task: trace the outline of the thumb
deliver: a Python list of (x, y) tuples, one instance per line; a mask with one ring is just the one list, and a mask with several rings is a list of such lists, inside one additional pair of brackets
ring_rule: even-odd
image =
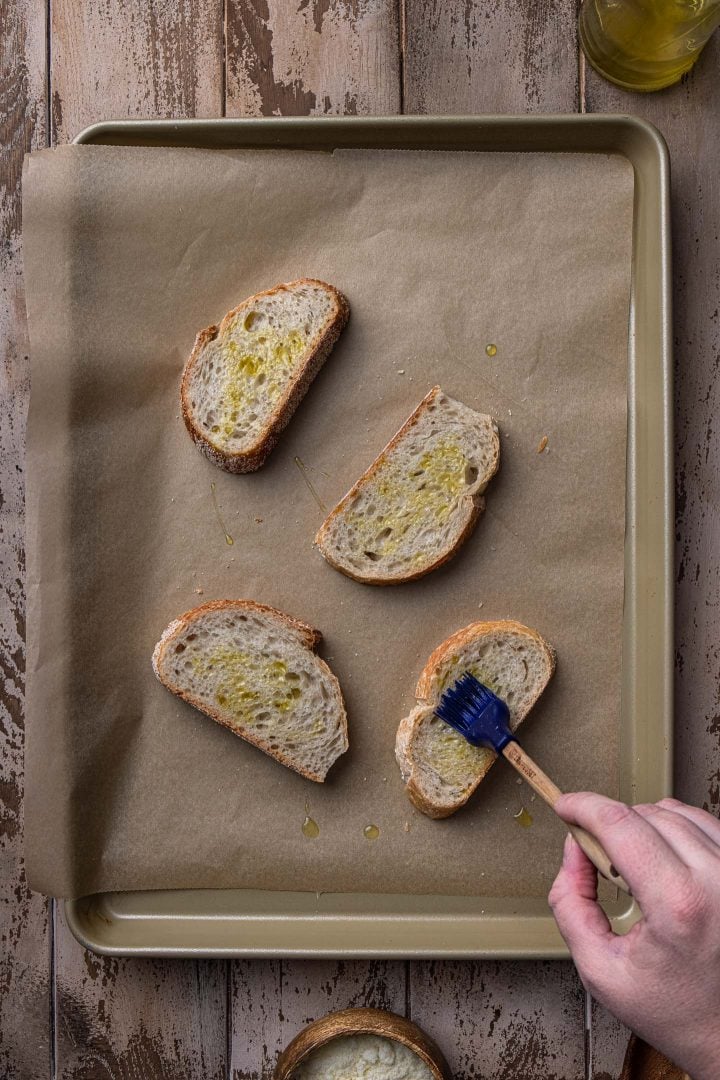
[(562, 865), (550, 891), (548, 899), (561, 934), (569, 948), (578, 967), (587, 968), (589, 959), (615, 939), (607, 917), (597, 901), (597, 872), (569, 833), (565, 842)]

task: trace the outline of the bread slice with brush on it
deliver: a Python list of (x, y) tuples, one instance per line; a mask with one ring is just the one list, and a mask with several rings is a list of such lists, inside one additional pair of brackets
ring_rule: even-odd
[(438, 385), (433, 387), (385, 448), (324, 521), (315, 539), (324, 558), (339, 571), (360, 582), (381, 585), (411, 581), (425, 575), (450, 559), (470, 534), (485, 506), (482, 493), (499, 466), (500, 446), (497, 425), (492, 418), (446, 396)]
[(322, 783), (330, 767), (348, 747), (346, 710), (338, 681), (325, 662), (314, 653), (322, 638), (318, 631), (271, 607), (245, 600), (212, 601), (185, 613), (167, 627), (154, 650), (152, 661), (155, 673), (167, 689), (274, 758), (309, 779)]
[(465, 672), (469, 672), (507, 703), (510, 714), (510, 729), (515, 731), (543, 692), (555, 668), (555, 652), (536, 631), (513, 621), (475, 622), (452, 635), (433, 652), (421, 674), (415, 692), (418, 704), (400, 723), (396, 738), (396, 757), (410, 799), (417, 808), (431, 818), (447, 818), (466, 803), (498, 757), (491, 749), (473, 746), (460, 734), (433, 713), (443, 693)]
[(233, 474), (256, 471), (264, 462), (331, 351), (349, 317), (349, 305), (343, 294), (327, 283), (312, 279), (300, 279), (252, 296), (226, 314), (219, 326), (210, 326), (199, 333), (183, 374), (181, 386), (181, 408), (186, 427), (198, 447), (217, 465)]

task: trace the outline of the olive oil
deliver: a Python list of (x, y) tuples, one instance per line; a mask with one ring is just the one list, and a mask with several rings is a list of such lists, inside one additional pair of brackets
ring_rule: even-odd
[(377, 839), (380, 834), (380, 830), (378, 826), (374, 824), (369, 824), (363, 829), (363, 833), (366, 839), (373, 841)]
[(234, 546), (234, 540), (227, 530), (220, 512), (216, 491), (216, 485), (214, 481), (210, 484), (213, 504), (216, 516), (219, 524), (224, 534), (226, 544), (229, 546)]
[(305, 803), (305, 817), (301, 827), (302, 832), (305, 837), (309, 839), (314, 839), (318, 837), (320, 833), (320, 829), (317, 823), (310, 815), (308, 803)]
[(280, 730), (285, 738), (299, 735), (298, 729), (293, 726), (293, 713), (302, 694), (299, 673), (289, 670), (283, 660), (272, 660), (255, 653), (240, 650), (221, 644), (208, 653), (194, 656), (191, 661), (193, 670), (202, 678), (212, 674), (217, 683), (215, 702), (244, 723), (269, 737), (272, 732)]
[(300, 457), (295, 456), (294, 461), (299, 470), (304, 481), (308, 489), (322, 512), (327, 513), (327, 508), (320, 497), (309, 477), (307, 467)]
[(532, 825), (533, 819), (530, 813), (523, 806), (520, 811), (513, 816), (521, 827), (528, 828)]
[[(256, 313), (250, 312), (241, 325), (237, 319), (227, 328), (221, 348), (225, 371), (220, 414), (210, 430), (213, 444), (222, 448), (239, 433), (237, 427), (241, 412), (249, 410), (261, 398), (271, 406), (278, 401), (307, 344), (298, 330), (292, 330), (283, 336), (268, 328), (253, 333)], [(253, 423), (261, 423), (255, 415)]]
[(657, 90), (675, 83), (692, 67), (710, 36), (720, 22), (720, 0), (584, 0), (579, 17), (579, 34), (581, 45), (589, 62), (604, 78), (626, 89), (645, 92)]
[[(376, 491), (383, 501), (383, 513), (381, 519), (361, 511), (347, 511), (347, 522), (354, 529), (358, 545), (365, 556), (373, 561), (393, 555), (429, 519), (442, 524), (447, 520), (459, 495), (474, 478), (470, 474), (470, 466), (460, 447), (446, 438), (437, 441), (424, 453), (410, 465), (385, 458), (376, 475)], [(421, 550), (413, 558), (420, 564), (428, 558)]]
[(302, 832), (305, 837), (310, 839), (314, 839), (318, 837), (320, 832), (319, 826), (310, 816), (306, 815), (302, 825)]

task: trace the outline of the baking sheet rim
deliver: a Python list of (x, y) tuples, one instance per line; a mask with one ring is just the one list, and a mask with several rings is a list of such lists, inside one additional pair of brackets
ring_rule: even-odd
[[(631, 309), (628, 361), (628, 444), (623, 645), (623, 699), (621, 733), (621, 794), (632, 801), (658, 799), (670, 793), (672, 770), (672, 541), (673, 501), (669, 177), (668, 151), (663, 138), (653, 126), (632, 116), (573, 115), (546, 117), (434, 117), (233, 119), (172, 121), (108, 121), (88, 127), (73, 140), (78, 143), (331, 149), (338, 145), (420, 149), (472, 149), (485, 151), (622, 153), (633, 164), (635, 175)], [(293, 898), (294, 908), (255, 915), (243, 908), (218, 916), (218, 898), (252, 895), (240, 890), (189, 890), (172, 893), (99, 894), (64, 902), (71, 933), (87, 948), (104, 955), (243, 957), (563, 957), (569, 955), (549, 912), (529, 911), (527, 902), (509, 901), (524, 910), (510, 915), (489, 912), (495, 905), (481, 898), (463, 897), (467, 912), (437, 916), (438, 905), (448, 906), (445, 898), (421, 897), (419, 913), (385, 911), (387, 896), (328, 894), (310, 910), (313, 894), (263, 893), (274, 901)], [(636, 904), (617, 901), (608, 908), (615, 929), (625, 932), (640, 917)], [(176, 901), (192, 897), (184, 909), (142, 913), (145, 902), (170, 896)], [(646, 472), (652, 474), (661, 498), (639, 500), (639, 486)], [(348, 897), (371, 901), (367, 911), (350, 914)], [(645, 652), (638, 649), (638, 616), (643, 615)], [(655, 556), (640, 567), (639, 555), (643, 546)], [(236, 936), (239, 927), (250, 932), (240, 943)], [(640, 428), (638, 401), (645, 406)], [(661, 377), (651, 363), (657, 357)], [(209, 941), (211, 928), (220, 936)], [(282, 943), (287, 933), (294, 943)], [(455, 940), (457, 928), (465, 935)]]

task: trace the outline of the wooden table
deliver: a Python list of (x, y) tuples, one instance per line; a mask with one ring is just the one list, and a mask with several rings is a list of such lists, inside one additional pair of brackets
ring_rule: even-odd
[(570, 962), (180, 962), (101, 959), (83, 951), (70, 935), (60, 906), (28, 890), (23, 873), (23, 442), (29, 379), (21, 261), (20, 178), (24, 151), (66, 142), (92, 121), (111, 118), (315, 114), (629, 112), (655, 122), (671, 145), (674, 197), (677, 492), (676, 793), (717, 813), (720, 808), (720, 455), (713, 421), (720, 405), (720, 204), (719, 41), (711, 42), (694, 71), (674, 89), (646, 97), (621, 92), (597, 78), (578, 51), (573, 0), (128, 0), (0, 0), (0, 123), (2, 127), (0, 207), (0, 317), (2, 321), (0, 560), (2, 623), (0, 658), (4, 683), (0, 705), (2, 860), (0, 874), (0, 1077), (11, 1079), (269, 1078), (277, 1052), (303, 1023), (332, 1009), (349, 1005), (376, 1005), (411, 1015), (442, 1043), (459, 1080), (597, 1080), (618, 1076), (628, 1033), (600, 1008), (589, 1005)]

